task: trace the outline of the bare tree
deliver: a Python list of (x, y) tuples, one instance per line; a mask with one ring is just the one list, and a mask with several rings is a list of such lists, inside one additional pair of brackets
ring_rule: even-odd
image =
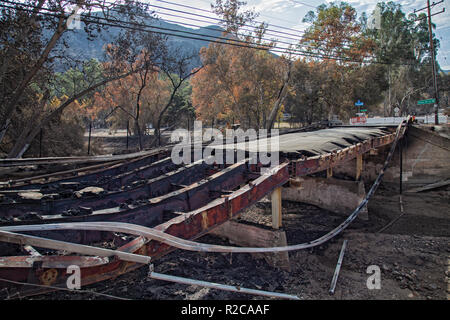
[[(27, 98), (36, 95), (36, 86), (44, 92), (52, 73), (55, 61), (61, 61), (65, 58), (63, 34), (71, 31), (69, 25), (74, 16), (81, 8), (83, 15), (84, 29), (90, 38), (105, 28), (102, 24), (94, 23), (84, 16), (89, 17), (92, 10), (101, 10), (103, 17), (111, 21), (120, 19), (120, 15), (126, 15), (132, 17), (137, 14), (146, 15), (146, 6), (136, 1), (125, 0), (127, 1), (78, 0), (58, 1), (54, 0), (40, 1), (29, 0), (19, 4), (7, 6), (2, 5), (4, 10), (2, 13), (0, 39), (2, 46), (0, 50), (0, 79), (4, 85), (0, 93), (0, 143), (2, 143), (5, 136), (12, 123), (16, 113), (20, 112), (20, 108), (26, 107), (30, 102)], [(17, 139), (11, 137), (14, 144), (8, 155), (14, 157), (23, 154), (26, 142), (32, 140), (33, 132), (39, 132), (41, 128), (34, 128), (26, 138), (23, 131)], [(56, 114), (63, 111), (68, 104), (103, 85), (104, 80), (87, 88), (76, 94), (56, 109)], [(110, 81), (126, 76), (129, 72), (109, 77)], [(53, 118), (55, 113), (51, 112), (39, 124), (47, 123), (47, 117)], [(116, 14), (111, 14), (112, 10)], [(46, 35), (50, 32), (50, 37)]]
[(192, 69), (191, 65), (196, 54), (189, 54), (183, 53), (179, 50), (172, 50), (175, 52), (164, 59), (161, 66), (161, 70), (168, 78), (171, 84), (171, 94), (169, 99), (159, 114), (155, 131), (155, 140), (151, 143), (157, 142), (157, 145), (161, 145), (161, 126), (164, 115), (172, 104), (177, 93), (180, 88), (185, 81), (200, 71), (204, 66)]
[(287, 64), (287, 68), (283, 82), (276, 100), (272, 108), (266, 123), (267, 125), (266, 129), (268, 130), (272, 129), (273, 126), (275, 122), (279, 111), (285, 99), (286, 99), (289, 83), (291, 79), (291, 75), (292, 63), (289, 59), (287, 59), (286, 64)]

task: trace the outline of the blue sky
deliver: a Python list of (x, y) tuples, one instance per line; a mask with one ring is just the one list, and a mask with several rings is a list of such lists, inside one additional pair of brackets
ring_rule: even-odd
[[(304, 30), (308, 25), (301, 22), (306, 13), (315, 7), (325, 2), (333, 2), (322, 0), (247, 0), (247, 7), (255, 9), (259, 14), (258, 20), (267, 22), (268, 24), (292, 28), (298, 30)], [(436, 34), (440, 41), (440, 47), (438, 53), (438, 61), (441, 67), (446, 70), (450, 70), (450, 9), (446, 7), (446, 12), (440, 14), (432, 17), (433, 21), (437, 26)], [(352, 6), (356, 8), (360, 15), (363, 11), (370, 15), (378, 1), (368, 0), (347, 0)], [(401, 4), (404, 12), (409, 13), (426, 6), (426, 0), (404, 0), (395, 2)], [(192, 0), (188, 1), (174, 0), (167, 0), (167, 1), (190, 6), (201, 9), (210, 10), (210, 0)], [(158, 5), (179, 10), (186, 10), (178, 6), (153, 0), (152, 4)], [(434, 7), (432, 12), (437, 12), (443, 9), (447, 3), (445, 2)], [(182, 21), (183, 19), (168, 16), (167, 19)], [(204, 15), (209, 15), (201, 11), (194, 11), (189, 9), (189, 11)], [(288, 32), (293, 32), (270, 26), (271, 29)], [(193, 22), (204, 27), (209, 23)], [(165, 16), (161, 14), (160, 17), (165, 19)], [(158, 11), (163, 12), (162, 10), (155, 9)]]

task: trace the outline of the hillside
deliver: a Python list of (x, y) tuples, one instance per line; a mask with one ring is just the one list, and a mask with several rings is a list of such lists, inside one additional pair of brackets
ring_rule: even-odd
[[(67, 46), (68, 53), (71, 58), (75, 58), (83, 60), (87, 60), (93, 58), (100, 60), (104, 60), (104, 52), (103, 48), (105, 44), (111, 43), (115, 36), (120, 32), (119, 28), (110, 27), (103, 31), (93, 39), (89, 40), (87, 34), (83, 29), (75, 30), (66, 33), (62, 38)], [(197, 40), (179, 37), (173, 35), (179, 35), (191, 37), (198, 37), (195, 35), (183, 33), (188, 32), (199, 34), (199, 37), (210, 36), (214, 38), (220, 37), (223, 30), (217, 25), (208, 26), (196, 29), (190, 28), (160, 20), (157, 20), (146, 23), (156, 27), (154, 31), (175, 34), (168, 37), (169, 48), (181, 48), (182, 51), (190, 53), (193, 52), (198, 53), (201, 48), (208, 46), (209, 41)], [(200, 66), (200, 60), (199, 58), (193, 63), (193, 67)]]

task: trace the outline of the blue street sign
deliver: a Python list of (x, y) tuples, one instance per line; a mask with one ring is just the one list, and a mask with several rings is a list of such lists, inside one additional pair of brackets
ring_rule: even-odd
[(365, 104), (359, 100), (355, 103), (355, 106), (362, 106)]

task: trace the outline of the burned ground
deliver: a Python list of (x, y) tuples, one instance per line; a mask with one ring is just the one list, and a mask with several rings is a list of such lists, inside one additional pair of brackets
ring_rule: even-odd
[[(325, 244), (309, 250), (290, 252), (291, 273), (271, 267), (262, 259), (255, 259), (249, 254), (200, 253), (177, 250), (155, 261), (155, 272), (251, 288), (295, 294), (304, 299), (447, 299), (448, 292), (450, 248), (449, 244), (450, 224), (448, 217), (449, 207), (449, 187), (434, 191), (403, 195), (405, 215), (382, 233), (376, 233), (400, 214), (399, 198), (396, 186), (382, 184), (369, 204), (369, 221), (357, 220), (340, 236)], [(102, 283), (82, 288), (129, 299), (260, 299), (260, 297), (147, 279), (148, 267), (142, 267), (136, 271)], [(310, 205), (283, 201), (283, 228), (286, 232), (288, 244), (295, 244), (315, 239), (331, 230), (346, 218)], [(269, 226), (271, 222), (270, 201), (265, 199), (243, 212), (240, 218), (241, 222)], [(92, 294), (69, 293), (60, 291), (33, 297), (29, 299), (106, 299)], [(328, 293), (343, 239), (349, 240), (334, 296)], [(369, 265), (378, 265), (381, 270), (381, 290), (369, 290), (365, 284), (369, 275), (365, 272)], [(229, 245), (227, 241), (211, 235), (207, 235), (197, 240), (201, 242)]]

